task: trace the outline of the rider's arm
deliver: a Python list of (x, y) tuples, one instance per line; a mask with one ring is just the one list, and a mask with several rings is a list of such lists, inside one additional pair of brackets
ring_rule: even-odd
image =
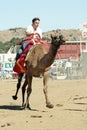
[(34, 33), (33, 28), (31, 25), (29, 25), (26, 30), (26, 36), (28, 37), (34, 34), (33, 31)]
[(34, 33), (28, 32), (26, 30), (26, 36), (28, 37), (32, 35), (34, 35)]

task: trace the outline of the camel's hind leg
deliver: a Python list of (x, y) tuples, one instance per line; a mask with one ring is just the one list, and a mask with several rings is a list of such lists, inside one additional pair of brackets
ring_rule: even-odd
[(43, 81), (43, 85), (44, 85), (43, 91), (45, 95), (46, 103), (46, 107), (51, 108), (55, 107), (52, 105), (54, 104), (51, 104), (48, 98), (48, 88), (47, 84), (49, 77), (49, 71), (48, 71), (44, 73)]
[(15, 101), (17, 99), (17, 95), (20, 87), (21, 85), (22, 78), (24, 74), (22, 73), (18, 75), (18, 80), (16, 92), (14, 96), (12, 96)]
[(27, 76), (25, 76), (25, 80), (23, 85), (22, 88), (22, 106), (25, 107), (25, 103), (24, 105), (25, 99), (25, 93), (26, 87), (28, 83), (27, 80)]

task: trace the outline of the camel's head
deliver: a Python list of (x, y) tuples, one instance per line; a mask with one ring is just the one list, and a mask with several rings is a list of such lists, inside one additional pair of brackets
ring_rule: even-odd
[(65, 39), (63, 35), (58, 36), (54, 35), (51, 35), (51, 44), (53, 44), (58, 47), (63, 44), (65, 43)]

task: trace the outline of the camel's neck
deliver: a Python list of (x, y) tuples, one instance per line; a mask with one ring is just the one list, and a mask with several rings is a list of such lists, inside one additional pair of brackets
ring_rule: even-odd
[(42, 64), (43, 68), (46, 68), (50, 66), (51, 66), (54, 61), (57, 51), (60, 46), (59, 44), (59, 47), (57, 47), (53, 45), (51, 45), (49, 51), (41, 60), (41, 66)]

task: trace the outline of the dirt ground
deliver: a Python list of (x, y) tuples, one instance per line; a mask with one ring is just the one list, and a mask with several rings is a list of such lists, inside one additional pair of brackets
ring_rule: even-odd
[(0, 130), (87, 130), (87, 79), (81, 80), (55, 80), (49, 79), (48, 86), (48, 93), (50, 101), (54, 104), (54, 108), (52, 109), (46, 108), (45, 99), (43, 92), (43, 85), (42, 78), (35, 78), (37, 79), (33, 79), (32, 89), (32, 93), (30, 97), (30, 103), (32, 110), (25, 110), (21, 108), (22, 101), (21, 90), (21, 88), (19, 91), (18, 98), (16, 101), (12, 99), (12, 95), (14, 95), (16, 88), (17, 79), (0, 80)]

